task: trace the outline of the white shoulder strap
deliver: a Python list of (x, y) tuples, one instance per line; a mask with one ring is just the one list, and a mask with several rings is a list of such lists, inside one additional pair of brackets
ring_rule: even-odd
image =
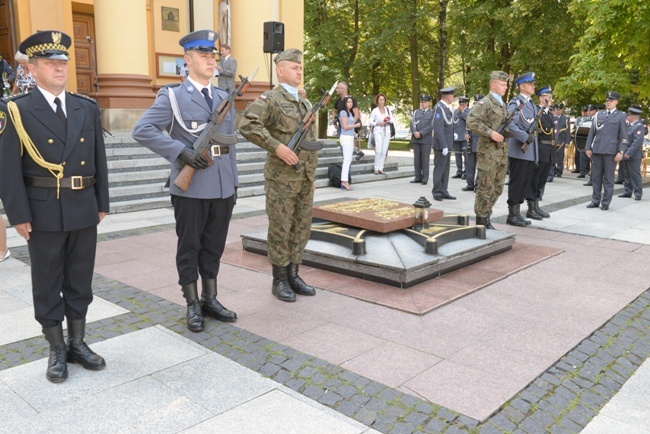
[[(207, 122), (201, 125), (196, 128), (192, 129), (187, 128), (183, 119), (180, 112), (180, 109), (177, 102), (173, 88), (168, 88), (168, 91), (171, 109), (177, 122), (185, 131), (194, 136), (198, 136), (198, 134), (206, 128)], [(170, 129), (170, 134), (173, 127), (173, 123)]]

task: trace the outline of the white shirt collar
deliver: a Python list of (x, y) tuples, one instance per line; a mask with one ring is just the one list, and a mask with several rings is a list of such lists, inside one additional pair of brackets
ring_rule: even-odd
[(298, 90), (298, 88), (290, 85), (286, 83), (279, 83), (282, 87), (296, 99), (296, 101), (299, 101)]
[(188, 75), (186, 79), (187, 80), (189, 80), (192, 85), (200, 92), (201, 92), (203, 88), (207, 88), (210, 96), (212, 99), (212, 87), (210, 83), (206, 86), (205, 86), (199, 83), (193, 79)]
[(37, 87), (41, 92), (55, 113), (57, 105), (54, 103), (54, 99), (58, 97), (60, 99), (63, 112), (67, 117), (66, 101), (65, 94), (65, 90), (60, 93), (61, 94), (55, 95), (39, 86)]

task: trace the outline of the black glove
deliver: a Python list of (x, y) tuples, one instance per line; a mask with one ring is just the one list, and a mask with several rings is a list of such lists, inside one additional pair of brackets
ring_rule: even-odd
[(534, 133), (530, 133), (527, 138), (525, 142), (530, 144), (534, 142), (535, 135)]
[(185, 147), (182, 151), (178, 158), (185, 164), (190, 166), (197, 170), (204, 169), (208, 166), (208, 162), (206, 158), (202, 155), (198, 153), (192, 148)]

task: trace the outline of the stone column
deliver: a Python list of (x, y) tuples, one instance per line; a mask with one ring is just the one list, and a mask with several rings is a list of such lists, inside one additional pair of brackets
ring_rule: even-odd
[[(95, 31), (96, 37), (95, 44), (97, 61), (99, 92), (95, 95), (102, 109), (145, 109), (151, 106), (155, 98), (149, 73), (149, 63), (146, 0), (94, 0)], [(104, 121), (112, 122), (104, 114)]]

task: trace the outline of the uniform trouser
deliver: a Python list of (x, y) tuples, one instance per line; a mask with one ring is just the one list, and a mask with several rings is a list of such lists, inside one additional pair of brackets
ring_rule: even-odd
[(507, 203), (511, 206), (512, 205), (522, 204), (526, 199), (530, 199), (528, 196), (531, 182), (535, 171), (535, 162), (527, 160), (513, 158), (509, 158), (509, 172), (508, 197)]
[(562, 175), (564, 167), (564, 163), (565, 145), (561, 145), (555, 152), (556, 152), (555, 166), (553, 173), (553, 175), (558, 174)]
[(619, 163), (625, 177), (624, 186), (624, 193), (631, 196), (633, 193), (636, 198), (642, 198), (642, 178), (640, 168), (642, 162), (638, 159), (624, 159)]
[(433, 186), (432, 193), (434, 197), (442, 197), (448, 194), (448, 187), (450, 167), (450, 153), (443, 157), (442, 151), (434, 150)]
[(465, 152), (467, 148), (467, 141), (453, 141), (453, 148), (455, 156), (456, 168), (456, 176), (462, 176), (463, 170), (463, 159)]
[(492, 213), (492, 208), (502, 194), (507, 170), (507, 146), (504, 142), (498, 149), (494, 143), (484, 145), (480, 145), (477, 154), (477, 167), (478, 173), (477, 180), (478, 184), (474, 207), (476, 216), (484, 218), (489, 217)]
[(580, 152), (580, 174), (582, 175), (586, 175), (591, 169), (591, 160), (586, 154), (586, 152)]
[(591, 178), (593, 186), (592, 203), (609, 206), (613, 196), (615, 173), (616, 163), (614, 154), (594, 154), (593, 152), (591, 157), (592, 163)]
[(354, 149), (354, 136), (348, 136), (344, 135), (340, 137), (341, 150), (343, 158), (341, 177), (341, 182), (349, 182), (349, 178), (350, 168), (352, 161), (352, 157)]
[(198, 199), (173, 195), (171, 196), (176, 222), (177, 244), (176, 263), (179, 276), (178, 282), (181, 286), (189, 284), (198, 280), (198, 276), (209, 279), (216, 278), (220, 267), (220, 259), (223, 253), (234, 203), (234, 195), (224, 199)]
[(468, 187), (473, 188), (476, 186), (476, 181), (475, 183), (476, 175), (476, 169), (477, 153), (475, 152), (467, 151), (465, 155), (466, 167), (466, 178)]
[(56, 326), (63, 321), (64, 316), (71, 320), (85, 319), (88, 308), (93, 299), (92, 290), (92, 281), (95, 259), (97, 240), (97, 226), (92, 226), (84, 229), (66, 232), (49, 232), (33, 230), (30, 234), (28, 245), (31, 263), (32, 289), (35, 315), (36, 320), (45, 328)]
[(580, 171), (581, 163), (581, 156), (582, 152), (580, 152), (577, 146), (575, 146), (574, 155), (574, 163), (575, 167), (574, 168), (575, 171)]
[(622, 165), (620, 161), (618, 164), (618, 168), (616, 177), (616, 181), (620, 183), (623, 183), (624, 181), (624, 176), (623, 171), (621, 167)]
[(533, 172), (530, 184), (526, 199), (531, 200), (541, 199), (543, 196), (545, 188), (549, 174), (552, 170), (553, 166), (553, 162), (539, 162), (538, 165)]
[(413, 146), (414, 156), (414, 160), (415, 180), (423, 182), (428, 182), (430, 166), (431, 144), (424, 144), (414, 143)]
[(306, 180), (298, 181), (275, 181), (265, 178), (266, 208), (269, 221), (267, 240), (268, 240), (268, 257), (271, 264), (283, 267), (291, 264), (297, 264), (301, 262), (303, 253), (310, 236), (312, 216), (313, 193), (313, 183)]

